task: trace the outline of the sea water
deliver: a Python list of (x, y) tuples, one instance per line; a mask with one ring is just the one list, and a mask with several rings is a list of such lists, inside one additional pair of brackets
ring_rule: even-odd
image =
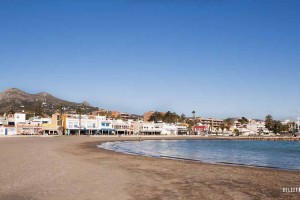
[(190, 160), (212, 163), (216, 163), (262, 167), (275, 168), (291, 170), (300, 170), (300, 142), (294, 141), (257, 141), (235, 140), (145, 140), (143, 141), (106, 142), (98, 146), (99, 147), (119, 152), (130, 154), (135, 154), (153, 157)]

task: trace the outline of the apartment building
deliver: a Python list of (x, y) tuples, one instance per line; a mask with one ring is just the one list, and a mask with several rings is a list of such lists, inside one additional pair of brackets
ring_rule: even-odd
[(220, 127), (223, 122), (224, 121), (220, 119), (210, 118), (197, 117), (196, 119), (199, 125), (201, 126), (205, 126), (209, 127), (212, 131), (216, 131), (219, 130)]
[(79, 134), (91, 134), (95, 133), (98, 129), (97, 124), (97, 119), (94, 117), (92, 117), (87, 115), (83, 115), (79, 116), (78, 114), (74, 115), (66, 115), (65, 118), (64, 122), (65, 120), (64, 126), (65, 134), (70, 135)]
[(122, 134), (129, 135), (133, 134), (133, 129), (131, 123), (131, 121), (115, 120), (113, 120), (112, 123), (112, 127), (114, 130), (116, 134)]
[(160, 127), (157, 123), (152, 122), (148, 122), (138, 121), (140, 122), (135, 122), (134, 127), (134, 134), (151, 135), (160, 135), (162, 131), (161, 125)]
[(181, 133), (179, 134), (185, 135), (183, 134), (188, 134), (188, 131), (186, 126), (182, 126), (173, 124), (161, 123), (147, 122), (143, 122), (139, 121), (141, 122), (135, 122), (134, 130), (134, 134), (151, 135), (177, 135), (179, 131)]
[(87, 134), (91, 135), (96, 134), (114, 134), (115, 132), (114, 127), (113, 129), (112, 121), (106, 119), (106, 116), (99, 116), (85, 115), (81, 115), (81, 117), (78, 115), (66, 115), (64, 118), (64, 130), (65, 134), (69, 135), (76, 134)]

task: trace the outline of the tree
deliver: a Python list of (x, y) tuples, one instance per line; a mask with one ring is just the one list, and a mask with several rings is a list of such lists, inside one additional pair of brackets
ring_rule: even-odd
[(156, 112), (153, 113), (150, 117), (148, 121), (152, 121), (156, 122), (163, 121), (164, 115), (161, 113), (156, 111)]
[(122, 119), (121, 115), (117, 115), (117, 116), (113, 118), (117, 120), (118, 120)]
[(189, 128), (191, 129), (192, 127), (196, 125), (196, 121), (194, 120), (189, 119), (185, 122), (187, 123)]
[(239, 122), (242, 124), (247, 124), (248, 123), (248, 119), (244, 117), (240, 118), (242, 119), (238, 119), (238, 123)]
[(231, 118), (225, 118), (227, 119), (223, 120), (224, 127), (228, 130), (230, 129), (233, 124), (233, 119)]
[(167, 111), (163, 117), (163, 121), (167, 123), (175, 123), (179, 121), (180, 117), (174, 112), (173, 113), (169, 111), (168, 112)]
[(265, 121), (265, 126), (268, 130), (273, 131), (274, 129), (274, 121), (272, 117), (273, 116), (269, 114), (269, 115), (266, 116)]
[(220, 128), (222, 131), (223, 133), (225, 128), (226, 128), (223, 122), (220, 126)]
[(13, 109), (9, 109), (11, 110), (7, 111), (6, 115), (7, 113), (7, 115), (11, 115), (15, 114), (15, 111)]
[(185, 114), (182, 113), (180, 117), (180, 121), (183, 122), (185, 122), (186, 118)]
[(235, 135), (235, 136), (239, 136), (239, 130), (238, 129), (234, 129), (233, 132)]
[(295, 122), (290, 122), (286, 125), (288, 126), (288, 131), (292, 133), (295, 133), (297, 131), (297, 127)]
[(185, 115), (182, 115), (180, 116), (174, 112), (169, 111), (164, 114), (161, 113), (156, 111), (156, 112), (153, 113), (150, 117), (148, 121), (152, 121), (157, 122), (161, 121), (167, 123), (176, 123), (182, 121), (184, 121), (185, 117)]
[(283, 130), (283, 126), (281, 122), (276, 120), (274, 120), (273, 123), (273, 132), (275, 133), (279, 133)]

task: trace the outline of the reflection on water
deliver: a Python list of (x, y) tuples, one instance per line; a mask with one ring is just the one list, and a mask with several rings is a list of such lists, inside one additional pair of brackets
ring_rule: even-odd
[(211, 163), (228, 163), (240, 165), (258, 166), (294, 170), (300, 170), (300, 142), (290, 141), (252, 141), (230, 140), (149, 140), (146, 141), (109, 142), (98, 145), (101, 147), (107, 149), (125, 153), (142, 155), (154, 157), (166, 157), (180, 159), (188, 159)]

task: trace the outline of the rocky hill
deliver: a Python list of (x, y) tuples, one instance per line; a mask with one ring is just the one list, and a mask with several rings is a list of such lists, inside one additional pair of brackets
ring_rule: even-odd
[(82, 108), (86, 113), (88, 113), (98, 109), (92, 106), (88, 102), (84, 101), (83, 103), (77, 103), (64, 100), (55, 97), (50, 94), (43, 92), (35, 94), (30, 94), (16, 88), (12, 88), (0, 93), (0, 113), (2, 114), (8, 112), (19, 112), (34, 113), (38, 115), (50, 115), (53, 113), (57, 112), (59, 107), (63, 107), (65, 111), (71, 113), (75, 113), (78, 108)]

